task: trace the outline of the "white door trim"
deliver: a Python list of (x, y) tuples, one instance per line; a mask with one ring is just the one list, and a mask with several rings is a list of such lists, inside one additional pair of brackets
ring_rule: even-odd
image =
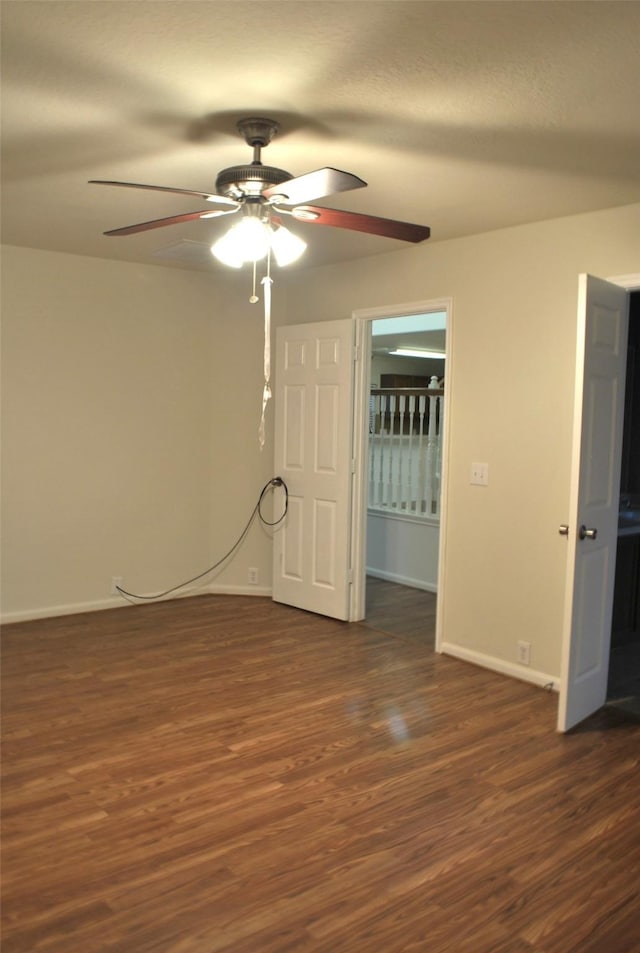
[(351, 538), (352, 542), (351, 561), (353, 580), (351, 592), (350, 621), (359, 621), (365, 617), (366, 550), (366, 524), (368, 483), (369, 405), (371, 358), (371, 321), (381, 318), (442, 311), (446, 314), (445, 358), (446, 380), (444, 400), (444, 428), (443, 433), (440, 518), (435, 648), (438, 652), (443, 639), (444, 618), (445, 564), (449, 461), (450, 412), (453, 386), (453, 300), (450, 296), (441, 298), (354, 310), (352, 316), (356, 324), (356, 344), (358, 356), (356, 367), (354, 402), (353, 447), (354, 464)]

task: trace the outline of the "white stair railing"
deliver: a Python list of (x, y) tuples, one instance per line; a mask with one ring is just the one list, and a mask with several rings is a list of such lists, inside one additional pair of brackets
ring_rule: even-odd
[(369, 424), (370, 433), (369, 480), (369, 507), (381, 511), (407, 514), (427, 518), (438, 518), (440, 510), (440, 477), (442, 453), (443, 406), (444, 391), (438, 387), (438, 378), (432, 376), (429, 388), (377, 388), (371, 390)]

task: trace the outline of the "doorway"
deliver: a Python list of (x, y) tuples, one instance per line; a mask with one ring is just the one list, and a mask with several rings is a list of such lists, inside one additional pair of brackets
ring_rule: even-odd
[[(449, 298), (355, 312), (356, 338), (361, 359), (356, 374), (356, 408), (354, 434), (354, 470), (352, 619), (362, 621), (381, 630), (435, 647), (438, 640), (438, 591), (442, 591), (442, 552), (445, 538), (447, 429), (446, 424), (451, 378), (447, 355), (450, 350), (451, 324), (451, 302)], [(427, 446), (427, 419), (419, 421), (421, 399), (429, 412), (429, 395), (417, 396), (421, 387), (426, 390), (429, 383), (438, 393), (438, 416), (442, 422), (437, 467), (433, 455), (428, 459), (439, 484), (439, 507), (434, 509), (421, 498), (431, 493), (417, 492), (416, 475), (411, 477), (411, 454), (420, 459)], [(393, 476), (395, 483), (389, 499), (380, 485), (377, 469), (393, 444), (406, 480), (415, 482), (408, 496), (397, 489), (403, 473)], [(388, 399), (398, 403), (379, 403)], [(432, 550), (431, 560), (424, 558)], [(388, 397), (397, 389), (398, 396)]]
[(609, 671), (607, 691), (607, 705), (640, 718), (640, 291), (633, 291), (629, 297), (629, 325), (620, 493), (621, 503), (616, 563)]

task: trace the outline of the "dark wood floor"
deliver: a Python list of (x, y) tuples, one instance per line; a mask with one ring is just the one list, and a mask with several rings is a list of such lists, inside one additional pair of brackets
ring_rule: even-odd
[(558, 697), (531, 686), (437, 654), (411, 639), (387, 635), (368, 625), (333, 622), (258, 598), (205, 596), (5, 627), (2, 674), (4, 684), (3, 953), (519, 953), (637, 953), (640, 949), (640, 728), (606, 709), (566, 737), (554, 733)]
[(434, 650), (437, 594), (401, 585), (371, 576), (366, 577), (366, 619), (363, 624), (406, 640), (412, 641), (425, 648)]
[[(362, 624), (415, 643), (427, 649), (435, 650), (436, 594), (404, 586), (368, 575), (366, 583), (366, 620)], [(607, 705), (616, 708), (630, 718), (640, 720), (640, 643), (638, 639), (611, 646), (607, 698)]]

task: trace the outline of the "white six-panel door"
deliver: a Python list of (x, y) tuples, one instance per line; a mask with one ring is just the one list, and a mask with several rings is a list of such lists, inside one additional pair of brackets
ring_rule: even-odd
[(283, 478), (289, 490), (288, 516), (274, 534), (273, 600), (343, 620), (349, 619), (350, 579), (350, 537), (352, 490), (352, 433), (354, 370), (353, 321), (347, 319), (277, 328), (276, 338), (275, 435), (275, 473)]
[(622, 287), (586, 275), (580, 275), (571, 496), (569, 520), (565, 614), (558, 728), (565, 732), (602, 706), (606, 701), (617, 537), (628, 323), (628, 294)]

